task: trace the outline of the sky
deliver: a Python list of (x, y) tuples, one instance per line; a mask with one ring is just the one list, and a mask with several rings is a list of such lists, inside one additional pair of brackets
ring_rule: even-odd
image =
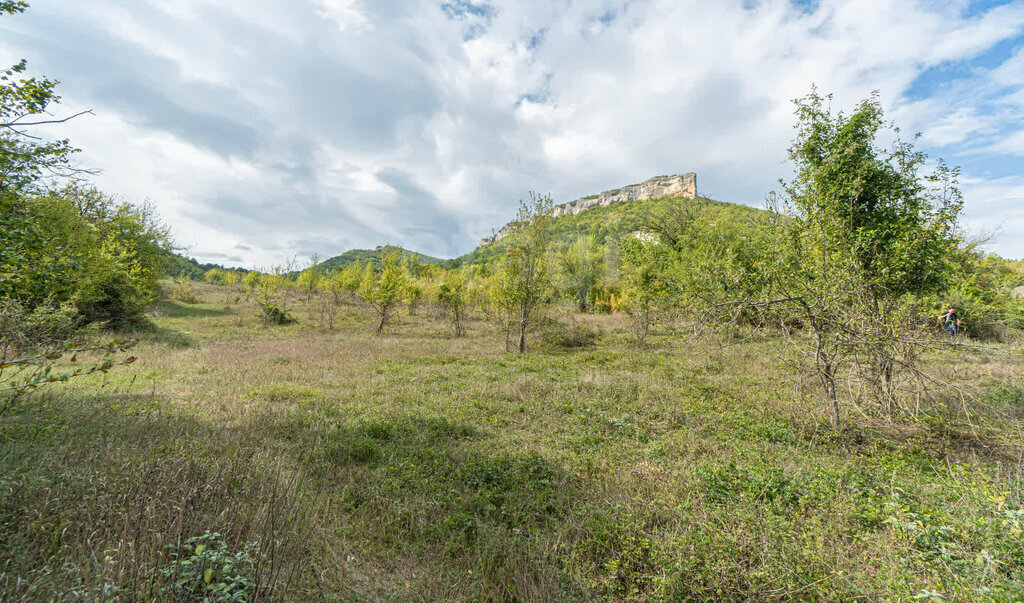
[(30, 73), (60, 80), (58, 118), (88, 109), (94, 113), (46, 130), (45, 135), (72, 139), (80, 166), (100, 170), (93, 184), (126, 200), (152, 203), (188, 257), (229, 265), (260, 267), (390, 243), (439, 257), (461, 256), (510, 219), (529, 192), (550, 193), (557, 204), (663, 174), (696, 172), (700, 195), (756, 207), (794, 171), (786, 156), (794, 125), (793, 101), (813, 88), (834, 95), (832, 107), (848, 111), (877, 89), (887, 114), (906, 135), (920, 133), (917, 148), (962, 168), (963, 226), (970, 236), (994, 237), (986, 248), (1011, 259), (1024, 257), (1024, 0), (707, 0), (131, 0), (34, 0), (23, 15), (0, 17), (0, 66), (28, 58)]

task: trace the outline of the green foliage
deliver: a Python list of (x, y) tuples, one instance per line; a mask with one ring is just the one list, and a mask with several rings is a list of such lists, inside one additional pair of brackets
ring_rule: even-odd
[(280, 325), (289, 324), (295, 322), (291, 315), (274, 301), (269, 302), (261, 305), (261, 316), (265, 325)]
[(273, 325), (282, 325), (294, 322), (286, 307), (287, 282), (282, 267), (275, 267), (271, 273), (265, 274), (253, 272), (246, 275), (245, 281), (247, 287), (251, 287), (252, 296), (257, 303), (264, 326)]
[(122, 202), (93, 189), (70, 186), (41, 198), (22, 198), (7, 211), (0, 211), (13, 227), (0, 230), (0, 299), (15, 299), (30, 308), (43, 304), (72, 302), (77, 308), (80, 318), (86, 322), (100, 322), (109, 327), (122, 327), (140, 321), (146, 306), (156, 297), (168, 235), (149, 207)]
[(28, 6), (27, 2), (19, 0), (4, 0), (0, 2), (0, 13), (14, 14), (23, 12)]
[[(229, 272), (218, 267), (214, 267), (204, 273), (202, 277), (203, 281), (211, 284), (222, 285), (231, 284), (227, 282), (227, 276)], [(185, 274), (183, 270), (179, 275)]]
[(254, 295), (261, 281), (261, 274), (257, 271), (254, 270), (246, 273), (239, 281), (239, 285), (242, 291), (245, 295), (247, 299), (253, 295)]
[(158, 571), (171, 585), (162, 589), (161, 594), (189, 600), (228, 602), (246, 601), (255, 595), (258, 586), (255, 576), (256, 559), (253, 554), (258, 548), (257, 543), (246, 543), (240, 550), (231, 551), (219, 533), (207, 531), (203, 535), (190, 538), (179, 548), (173, 544), (166, 547), (171, 552), (172, 560)]
[(623, 508), (618, 505), (608, 505), (597, 510), (587, 518), (583, 526), (584, 536), (574, 552), (579, 559), (594, 566), (598, 585), (605, 596), (618, 600), (627, 599), (641, 599), (662, 588), (664, 580), (663, 570), (669, 560), (657, 541), (650, 533), (651, 525), (655, 519), (650, 509), (635, 510)]
[(464, 320), (467, 302), (467, 290), (466, 283), (462, 275), (458, 271), (452, 270), (446, 272), (437, 288), (436, 298), (438, 303), (444, 308), (452, 324), (455, 336), (463, 336), (465, 333)]
[(326, 271), (343, 269), (353, 265), (361, 265), (368, 263), (379, 269), (382, 265), (382, 260), (393, 252), (398, 253), (404, 259), (411, 259), (421, 264), (432, 265), (441, 265), (449, 261), (389, 245), (385, 245), (372, 249), (353, 249), (323, 261), (319, 264), (321, 271)]
[(310, 260), (309, 265), (298, 276), (296, 280), (296, 286), (299, 291), (306, 296), (306, 303), (309, 303), (313, 295), (319, 287), (323, 276), (323, 272), (320, 268), (321, 263), (318, 256), (314, 254)]
[(362, 264), (356, 263), (351, 263), (340, 270), (337, 275), (341, 289), (351, 297), (355, 297), (361, 288), (364, 277), (364, 268)]
[(885, 126), (877, 94), (862, 102), (852, 115), (832, 114), (821, 96), (814, 92), (796, 102), (797, 134), (789, 153), (797, 168), (795, 179), (785, 187), (786, 206), (774, 206), (773, 242), (762, 265), (769, 283), (763, 303), (779, 309), (808, 329), (805, 354), (822, 385), (830, 407), (834, 426), (839, 427), (837, 374), (851, 357), (858, 358), (857, 368), (864, 379), (873, 385), (880, 407), (887, 413), (897, 406), (895, 381), (901, 369), (912, 369), (921, 338), (911, 334), (922, 297), (948, 286), (951, 268), (958, 255), (955, 224), (963, 202), (956, 184), (957, 171), (940, 164), (933, 174), (922, 176), (919, 172), (926, 157), (898, 138), (890, 150), (880, 148), (876, 141)]
[[(59, 103), (60, 97), (55, 94), (56, 81), (24, 76), (28, 63), (23, 59), (16, 64), (0, 72), (0, 211), (10, 210), (20, 195), (39, 191), (40, 177), (52, 175), (69, 175), (75, 171), (70, 164), (70, 157), (75, 151), (67, 140), (48, 142), (28, 133), (28, 129), (38, 125), (59, 121), (49, 117), (48, 112), (52, 106)], [(0, 7), (0, 13), (12, 14), (23, 12), (28, 5), (22, 2), (5, 1)]]
[(876, 140), (885, 126), (877, 93), (861, 103), (851, 116), (829, 113), (827, 100), (814, 92), (796, 102), (798, 126), (789, 157), (797, 164), (796, 178), (786, 186), (786, 194), (805, 246), (810, 256), (841, 254), (856, 264), (867, 286), (881, 297), (895, 298), (908, 293), (918, 294), (935, 290), (947, 284), (957, 244), (956, 219), (962, 208), (962, 197), (957, 186), (958, 170), (946, 167), (941, 161), (934, 172), (924, 177), (919, 173), (926, 156), (898, 138), (899, 129), (892, 130), (898, 139), (889, 150), (878, 148)]
[(658, 240), (672, 248), (674, 256), (665, 277), (672, 292), (672, 299), (677, 307), (704, 323), (748, 323), (759, 324), (762, 317), (745, 306), (749, 300), (762, 298), (766, 285), (761, 263), (773, 243), (769, 231), (768, 214), (733, 205), (710, 202), (704, 199), (681, 199), (677, 202), (655, 208), (645, 220), (645, 231), (658, 235)]
[(183, 272), (173, 279), (172, 284), (172, 298), (187, 304), (195, 304), (199, 301), (195, 295), (194, 289), (189, 278)]
[(410, 315), (415, 315), (418, 306), (425, 296), (424, 285), (418, 276), (420, 264), (415, 263), (411, 263), (407, 261), (404, 268), (405, 276), (405, 280), (403, 292), (403, 298), (407, 302)]
[(963, 321), (963, 333), (971, 337), (988, 341), (1007, 341), (1024, 330), (1024, 298), (1015, 294), (1014, 289), (1024, 284), (1024, 279), (1013, 263), (997, 256), (985, 254), (969, 247), (959, 253), (957, 266), (951, 268), (948, 277), (952, 282), (949, 288), (931, 296), (932, 301), (930, 308), (935, 316), (954, 306)]
[[(164, 276), (174, 277), (183, 272), (192, 280), (205, 280), (207, 272), (213, 272), (217, 275), (224, 275), (228, 273), (243, 274), (250, 271), (242, 268), (227, 268), (221, 265), (213, 263), (201, 263), (193, 258), (186, 258), (181, 255), (167, 249), (164, 254)], [(229, 284), (217, 281), (213, 284)]]
[[(106, 373), (117, 366), (129, 365), (136, 361), (135, 355), (120, 359), (115, 356), (136, 346), (137, 340), (112, 339), (103, 344), (76, 346), (69, 342), (62, 345), (51, 345), (41, 350), (30, 348), (25, 349), (23, 355), (11, 357), (4, 356), (0, 361), (0, 414), (11, 409), (20, 397), (41, 387), (96, 373)], [(102, 358), (90, 363), (78, 363), (78, 355), (84, 353), (100, 353)], [(58, 364), (66, 357), (67, 364)]]
[(13, 299), (0, 300), (0, 363), (24, 353), (32, 347), (61, 345), (70, 340), (75, 335), (78, 320), (77, 311), (73, 304), (67, 303), (60, 305), (42, 304), (32, 308), (28, 308)]
[(528, 332), (539, 317), (543, 304), (548, 297), (551, 286), (547, 257), (553, 203), (550, 196), (531, 195), (531, 204), (522, 203), (516, 220), (509, 226), (510, 232), (504, 254), (492, 279), (490, 297), (506, 335), (506, 352), (511, 348), (511, 334), (518, 333), (518, 342), (515, 346), (519, 353), (525, 353)]
[(380, 335), (387, 324), (395, 307), (401, 300), (404, 292), (406, 281), (406, 275), (401, 265), (402, 255), (397, 251), (393, 250), (381, 259), (381, 269), (379, 274), (374, 271), (372, 264), (367, 263), (364, 271), (359, 296), (376, 311), (377, 317), (376, 334)]
[(604, 269), (603, 255), (597, 246), (594, 237), (590, 235), (580, 237), (559, 251), (556, 257), (557, 269), (562, 288), (570, 297), (575, 299), (578, 311), (584, 312), (593, 307), (592, 291), (597, 284)]
[(670, 267), (673, 260), (672, 250), (655, 236), (646, 236), (642, 233), (638, 236), (630, 237), (621, 242), (623, 292), (625, 299), (625, 306), (634, 320), (634, 335), (638, 343), (642, 343), (646, 340), (650, 327), (657, 323), (669, 306), (674, 289), (670, 279)]

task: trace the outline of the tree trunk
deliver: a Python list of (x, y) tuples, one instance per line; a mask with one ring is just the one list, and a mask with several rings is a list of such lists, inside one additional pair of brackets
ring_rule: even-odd
[(840, 421), (840, 414), (835, 377), (835, 369), (830, 361), (822, 364), (822, 381), (825, 388), (830, 407), (831, 422), (833, 427), (836, 432), (840, 431), (841, 424)]
[(462, 318), (460, 309), (457, 305), (453, 309), (453, 317), (456, 337), (460, 337), (464, 335), (464, 329), (462, 325)]
[(893, 381), (893, 375), (894, 369), (892, 359), (883, 354), (878, 361), (879, 366), (878, 370), (881, 389), (880, 393), (882, 409), (886, 416), (891, 418), (894, 406)]
[(528, 310), (523, 306), (520, 310), (519, 325), (519, 338), (518, 349), (519, 353), (525, 353), (526, 349), (526, 334), (528, 323)]

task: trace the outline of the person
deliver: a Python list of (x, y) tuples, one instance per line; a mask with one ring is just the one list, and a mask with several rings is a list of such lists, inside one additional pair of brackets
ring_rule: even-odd
[(943, 322), (943, 327), (945, 331), (951, 335), (956, 335), (961, 325), (961, 321), (954, 307), (950, 307), (948, 311), (938, 318)]

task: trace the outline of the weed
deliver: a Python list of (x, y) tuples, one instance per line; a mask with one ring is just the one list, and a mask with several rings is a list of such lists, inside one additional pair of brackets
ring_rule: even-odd
[(207, 531), (203, 535), (190, 538), (181, 546), (167, 545), (167, 549), (171, 551), (172, 560), (159, 570), (160, 577), (171, 584), (160, 589), (160, 595), (179, 599), (226, 602), (247, 601), (257, 590), (255, 571), (256, 561), (252, 555), (260, 549), (258, 543), (246, 543), (237, 551), (231, 552), (219, 533)]

